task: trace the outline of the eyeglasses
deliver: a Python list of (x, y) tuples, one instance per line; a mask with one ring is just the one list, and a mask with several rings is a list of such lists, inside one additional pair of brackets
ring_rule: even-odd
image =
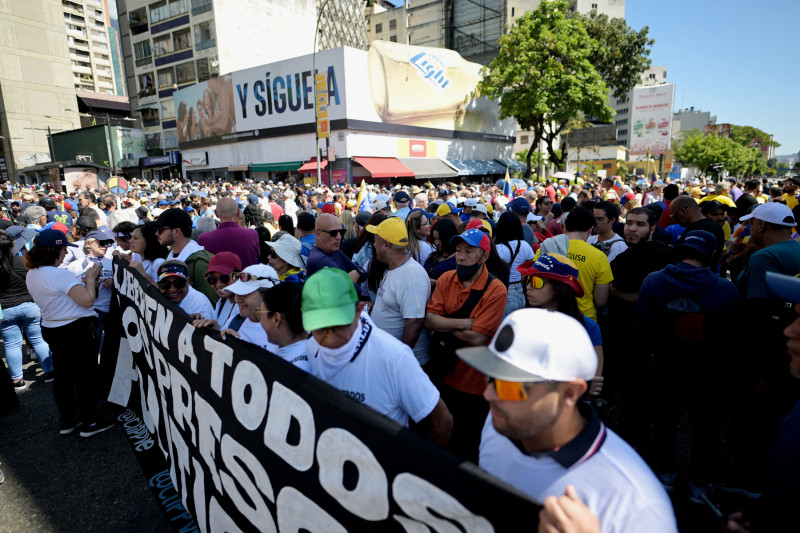
[(524, 387), (524, 383), (520, 382), (512, 382), (496, 379), (491, 377), (487, 377), (487, 385), (494, 385), (498, 398), (505, 401), (519, 401), (526, 400), (528, 397)]
[(337, 234), (342, 236), (346, 233), (346, 229), (342, 228), (343, 229), (323, 230), (315, 230), (318, 231), (318, 232), (328, 234), (330, 237), (335, 238)]
[(126, 234), (122, 236), (118, 236), (114, 237), (118, 240), (123, 242), (127, 242), (130, 240), (131, 236), (130, 234)]
[(537, 276), (529, 276), (527, 279), (526, 284), (531, 286), (535, 289), (542, 289), (545, 284), (545, 279)]
[(158, 282), (158, 286), (161, 291), (168, 291), (171, 286), (179, 290), (185, 288), (187, 281), (185, 278), (172, 276), (171, 275), (172, 279), (168, 278), (163, 279)]
[(238, 279), (244, 282), (261, 280), (267, 280), (271, 281), (275, 283), (279, 283), (279, 280), (269, 276), (257, 276), (246, 272), (238, 273)]
[(274, 258), (272, 259), (278, 258), (278, 254), (276, 252), (274, 248), (270, 248), (269, 254), (268, 254), (270, 258)]
[(239, 277), (239, 272), (233, 272), (228, 275), (220, 275), (219, 277), (211, 275), (208, 275), (205, 277), (210, 286), (216, 285), (218, 281), (226, 285), (232, 281), (236, 281)]
[(173, 228), (165, 226), (158, 228), (155, 233), (158, 234), (159, 234), (166, 230), (172, 230)]

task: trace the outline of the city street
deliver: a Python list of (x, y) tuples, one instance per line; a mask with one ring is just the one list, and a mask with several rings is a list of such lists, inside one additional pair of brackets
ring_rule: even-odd
[(168, 532), (170, 528), (151, 493), (144, 476), (119, 425), (103, 433), (87, 438), (80, 438), (77, 431), (67, 437), (58, 434), (58, 417), (52, 394), (52, 385), (44, 383), (38, 364), (28, 363), (25, 367), (25, 378), (29, 388), (17, 392), (21, 406), (12, 413), (0, 416), (0, 469), (5, 475), (5, 482), (0, 485), (0, 532), (102, 532), (129, 533)]

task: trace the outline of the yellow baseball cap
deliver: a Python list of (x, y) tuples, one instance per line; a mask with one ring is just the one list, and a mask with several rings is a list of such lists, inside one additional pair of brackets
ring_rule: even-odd
[(408, 235), (406, 227), (402, 219), (398, 217), (390, 217), (382, 222), (378, 225), (367, 225), (366, 230), (381, 237), (383, 239), (392, 244), (404, 246), (408, 244)]

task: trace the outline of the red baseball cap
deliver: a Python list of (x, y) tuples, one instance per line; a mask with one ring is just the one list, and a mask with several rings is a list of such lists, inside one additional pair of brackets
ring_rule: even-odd
[(235, 271), (242, 271), (242, 264), (239, 256), (231, 252), (220, 252), (212, 257), (208, 265), (207, 274), (211, 272), (218, 272), (224, 275), (228, 275)]

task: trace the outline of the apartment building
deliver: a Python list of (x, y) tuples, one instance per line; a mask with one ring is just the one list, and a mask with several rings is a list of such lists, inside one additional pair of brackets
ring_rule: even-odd
[(50, 0), (27, 0), (0, 3), (0, 56), (2, 63), (0, 70), (0, 180), (13, 179), (21, 168), (51, 161), (48, 137), (48, 129), (52, 132), (77, 128), (80, 124), (74, 86), (70, 51), (65, 37), (64, 20), (61, 3)]
[[(176, 111), (172, 95), (174, 91), (224, 74), (313, 52), (315, 46), (319, 50), (342, 45), (366, 47), (363, 13), (355, 0), (328, 1), (323, 11), (318, 0), (118, 0), (117, 4), (127, 87), (131, 100), (131, 109), (141, 115), (148, 153), (178, 149)], [(315, 27), (319, 28), (320, 38), (315, 40)]]
[(107, 2), (109, 0), (60, 0), (72, 68), (74, 89), (80, 91), (87, 91), (108, 94), (118, 94), (113, 64), (112, 51), (116, 43), (112, 44), (109, 30), (111, 26)]

